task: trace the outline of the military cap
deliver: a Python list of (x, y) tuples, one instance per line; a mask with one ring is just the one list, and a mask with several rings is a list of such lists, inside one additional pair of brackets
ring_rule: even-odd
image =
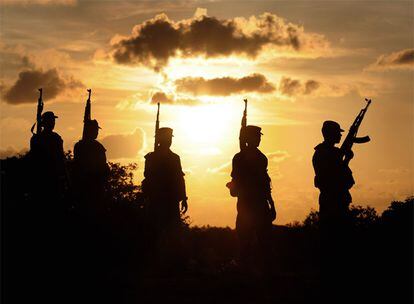
[(323, 123), (322, 129), (322, 133), (325, 134), (330, 134), (336, 132), (342, 132), (344, 131), (337, 122), (328, 120)]
[(87, 123), (89, 127), (98, 128), (96, 129), (101, 129), (99, 126), (99, 125), (96, 119), (92, 120), (89, 120)]
[(245, 134), (248, 136), (252, 136), (263, 135), (263, 133), (261, 133), (261, 128), (257, 126), (251, 125), (247, 125), (245, 129)]
[(57, 116), (51, 111), (47, 111), (45, 112), (41, 115), (42, 122), (44, 120), (59, 118), (57, 117), (59, 116)]
[(159, 128), (156, 135), (158, 137), (173, 137), (173, 129), (171, 128), (165, 127), (161, 127), (163, 128)]

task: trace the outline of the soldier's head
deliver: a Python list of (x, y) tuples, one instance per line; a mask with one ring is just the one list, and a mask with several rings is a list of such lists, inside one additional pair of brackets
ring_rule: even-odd
[(172, 142), (173, 133), (173, 129), (165, 127), (161, 128), (159, 128), (156, 135), (156, 140), (161, 148), (162, 147), (168, 148), (171, 146)]
[(97, 138), (99, 131), (99, 129), (101, 129), (98, 124), (97, 120), (90, 120), (85, 123), (85, 138), (88, 139), (92, 140)]
[(262, 128), (255, 126), (251, 125), (247, 125), (245, 129), (245, 138), (248, 146), (251, 147), (255, 148), (259, 146), (261, 139), (261, 134), (262, 136), (261, 129)]
[(47, 111), (43, 113), (41, 117), (41, 124), (45, 131), (51, 131), (54, 129), (55, 125), (55, 119), (59, 117), (55, 116), (53, 112), (51, 111)]
[(341, 139), (342, 135), (341, 132), (343, 132), (343, 131), (338, 123), (334, 121), (325, 121), (323, 124), (322, 129), (322, 133), (325, 140), (326, 141), (332, 143), (339, 143)]

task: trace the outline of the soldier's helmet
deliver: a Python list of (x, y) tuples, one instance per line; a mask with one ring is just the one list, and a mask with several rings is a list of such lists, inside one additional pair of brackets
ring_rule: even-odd
[(257, 126), (251, 125), (247, 125), (245, 129), (245, 133), (246, 139), (259, 137), (264, 134), (261, 132), (261, 128)]
[(173, 129), (171, 128), (165, 127), (161, 127), (163, 128), (159, 128), (156, 135), (157, 139), (169, 139), (173, 137)]
[(41, 120), (42, 122), (56, 120), (54, 119), (59, 117), (57, 116), (51, 111), (48, 111), (44, 112), (41, 116)]
[(322, 133), (324, 137), (334, 135), (344, 131), (337, 122), (328, 120), (323, 123), (322, 129)]

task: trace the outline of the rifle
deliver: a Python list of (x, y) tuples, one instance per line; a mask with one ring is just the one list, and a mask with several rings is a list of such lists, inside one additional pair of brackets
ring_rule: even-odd
[(241, 151), (246, 145), (245, 136), (244, 132), (245, 128), (247, 125), (247, 104), (248, 100), (246, 99), (244, 99), (245, 106), (241, 122), (241, 127), (239, 135), (239, 144)]
[(371, 99), (364, 98), (367, 103), (366, 107), (362, 109), (356, 118), (351, 126), (347, 135), (340, 148), (343, 158), (347, 153), (349, 150), (350, 152), (354, 143), (359, 143), (357, 144), (365, 143), (370, 141), (370, 137), (368, 136), (361, 137), (357, 137), (357, 133), (360, 125), (368, 108), (371, 103)]
[(158, 101), (157, 106), (157, 113), (156, 117), (155, 132), (154, 148), (154, 152), (155, 151), (158, 145), (157, 135), (159, 128), (159, 116), (160, 108), (160, 104)]
[(82, 138), (85, 139), (86, 137), (86, 128), (87, 122), (91, 120), (91, 99), (90, 101), (91, 93), (91, 89), (87, 89), (88, 93), (88, 100), (87, 98), (84, 114), (84, 118), (83, 123), (84, 121), (83, 133)]
[[(40, 94), (38, 99), (37, 112), (36, 117), (36, 121), (31, 128), (31, 133), (34, 134), (40, 134), (41, 130), (41, 117), (43, 109), (43, 105), (44, 105), (42, 98), (42, 88), (39, 88), (38, 90)], [(34, 129), (36, 125), (36, 133), (34, 133)]]

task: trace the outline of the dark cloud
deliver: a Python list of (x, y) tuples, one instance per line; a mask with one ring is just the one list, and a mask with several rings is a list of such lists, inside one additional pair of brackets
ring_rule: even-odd
[(304, 83), (299, 80), (294, 79), (287, 77), (282, 77), (279, 83), (279, 87), (278, 88), (280, 92), (284, 95), (291, 96), (303, 95), (307, 95), (311, 94), (316, 91), (320, 87), (320, 83), (317, 81), (313, 80), (309, 80)]
[(189, 98), (176, 97), (172, 95), (168, 95), (165, 93), (161, 91), (157, 91), (152, 95), (150, 103), (155, 104), (159, 102), (159, 103), (163, 104), (178, 105), (196, 105), (201, 103), (198, 100)]
[(20, 72), (17, 80), (11, 87), (3, 89), (3, 97), (6, 102), (10, 104), (14, 104), (33, 103), (37, 102), (38, 92), (38, 88), (43, 88), (44, 99), (52, 99), (67, 90), (83, 87), (83, 84), (73, 78), (68, 79), (64, 79), (61, 77), (56, 69), (51, 69), (47, 71), (32, 69)]
[(101, 141), (104, 146), (107, 150), (107, 155), (108, 159), (131, 158), (136, 158), (138, 153), (143, 147), (144, 137), (144, 133), (141, 129), (137, 128), (133, 133), (129, 134), (119, 134), (109, 135), (103, 138)]
[(310, 48), (314, 49), (327, 44), (323, 36), (315, 34), (305, 34), (302, 27), (285, 21), (285, 20), (273, 14), (266, 13), (257, 17), (253, 16), (248, 19), (240, 18), (221, 20), (214, 17), (202, 16), (176, 22), (170, 20), (165, 14), (161, 14), (141, 24), (135, 26), (130, 37), (114, 37), (112, 45), (113, 49), (113, 57), (116, 62), (122, 64), (142, 64), (158, 70), (167, 64), (169, 59), (176, 56), (188, 57), (199, 56), (212, 57), (227, 56), (235, 54), (255, 58), (266, 45), (282, 47), (296, 51), (300, 51), (305, 48)]
[(305, 89), (304, 93), (305, 95), (310, 94), (315, 91), (320, 87), (320, 83), (314, 80), (308, 80), (305, 84)]
[(252, 92), (269, 93), (275, 90), (274, 86), (268, 82), (265, 76), (260, 74), (253, 74), (239, 79), (230, 77), (217, 78), (211, 79), (205, 79), (201, 77), (188, 77), (176, 80), (175, 83), (177, 91), (182, 92), (190, 93), (196, 96), (201, 95), (224, 96), (246, 92)]
[(295, 80), (290, 78), (283, 77), (280, 81), (279, 86), (279, 90), (282, 94), (286, 95), (291, 96), (299, 94), (302, 86), (299, 80)]
[(381, 55), (377, 60), (372, 66), (372, 68), (386, 68), (384, 69), (391, 68), (414, 68), (414, 49), (406, 49), (404, 50), (399, 51), (389, 54), (385, 55)]

